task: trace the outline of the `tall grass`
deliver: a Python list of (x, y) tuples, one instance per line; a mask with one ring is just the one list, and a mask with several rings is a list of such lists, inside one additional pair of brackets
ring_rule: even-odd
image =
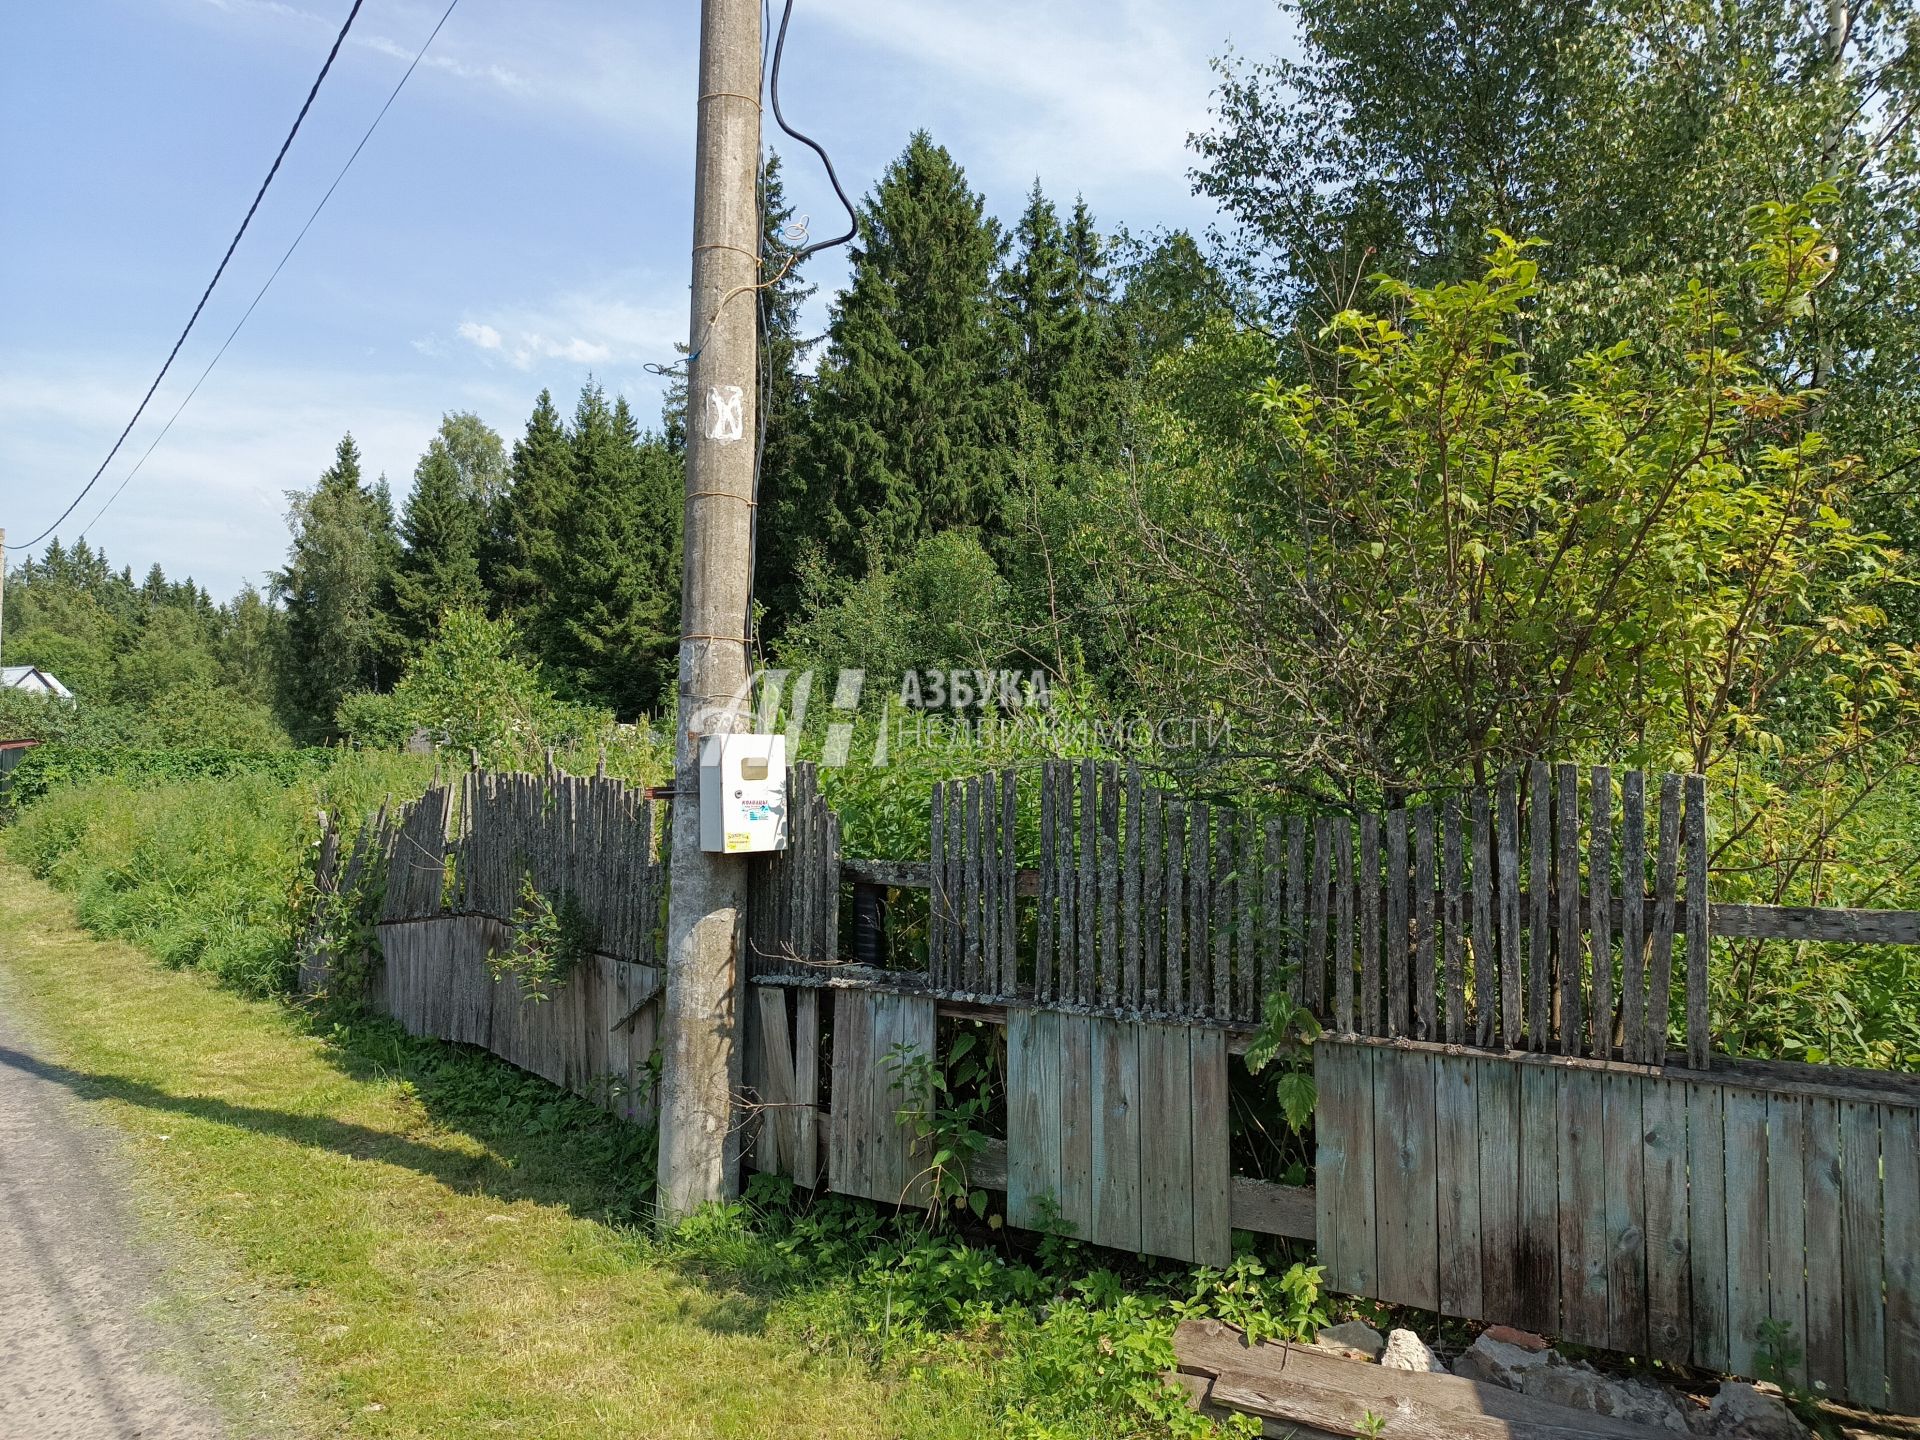
[(29, 808), (5, 839), (6, 854), (74, 896), (80, 918), (89, 929), (136, 943), (173, 966), (202, 968), (244, 993), (261, 996), (289, 987), (295, 966), (295, 895), (310, 863), (322, 808), (349, 820), (371, 811), (384, 797), (411, 798), (425, 788), (432, 766), (423, 759), (374, 752), (349, 752), (320, 775), (293, 782), (263, 774), (145, 784), (110, 780), (60, 787)]

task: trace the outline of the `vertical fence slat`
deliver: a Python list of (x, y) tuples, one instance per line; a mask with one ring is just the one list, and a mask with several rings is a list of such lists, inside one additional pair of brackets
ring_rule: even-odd
[(1056, 875), (1053, 860), (1056, 833), (1055, 794), (1051, 778), (1053, 763), (1049, 761), (1042, 764), (1039, 787), (1039, 843), (1034, 994), (1036, 1001), (1044, 1002), (1054, 997), (1053, 979), (1056, 917)]
[[(1608, 1348), (1641, 1355), (1648, 1347), (1647, 1249), (1649, 1242), (1665, 1243), (1669, 1236), (1652, 1232), (1647, 1221), (1646, 1163), (1650, 1149), (1645, 1093), (1660, 1082), (1645, 1082), (1637, 1076), (1615, 1072), (1603, 1075), (1605, 1118), (1603, 1134), (1605, 1207), (1604, 1253), (1607, 1267), (1605, 1285), (1608, 1319)], [(1653, 1118), (1661, 1114), (1656, 1103)]]
[(1390, 1036), (1409, 1036), (1412, 1032), (1409, 987), (1409, 935), (1408, 814), (1404, 808), (1389, 811), (1386, 817), (1386, 921), (1383, 942), (1383, 961), (1387, 971), (1387, 1021), (1385, 1033)]
[(1185, 838), (1186, 827), (1184, 807), (1178, 799), (1169, 797), (1164, 808), (1165, 858), (1165, 929), (1163, 1007), (1170, 1013), (1181, 1013), (1185, 1005), (1184, 968), (1185, 963), (1184, 910)]
[(1189, 842), (1189, 904), (1188, 927), (1189, 955), (1188, 998), (1191, 1014), (1206, 1014), (1211, 1006), (1209, 947), (1213, 917), (1211, 877), (1212, 853), (1211, 809), (1207, 802), (1195, 802), (1192, 812)]
[(1341, 1033), (1352, 1033), (1354, 1025), (1354, 909), (1353, 832), (1347, 820), (1343, 816), (1334, 822), (1335, 856), (1335, 1018)]
[(1915, 1236), (1920, 1236), (1920, 1115), (1909, 1109), (1886, 1107), (1881, 1111), (1884, 1199), (1883, 1260), (1886, 1291), (1885, 1370), (1888, 1380), (1885, 1403), (1896, 1412), (1911, 1413), (1920, 1408), (1920, 1256)]
[(1588, 863), (1590, 932), (1592, 969), (1591, 1028), (1591, 1055), (1604, 1060), (1611, 1056), (1614, 1021), (1611, 914), (1612, 904), (1612, 770), (1601, 764), (1591, 771)]
[(1125, 834), (1123, 869), (1124, 967), (1124, 997), (1127, 1006), (1139, 1008), (1143, 997), (1141, 908), (1142, 902), (1142, 790), (1138, 766), (1130, 765), (1126, 769), (1124, 813)]
[(1720, 1087), (1686, 1085), (1687, 1121), (1687, 1160), (1691, 1362), (1702, 1369), (1725, 1370), (1728, 1365), (1727, 1175), (1725, 1141), (1724, 1092)]
[(1691, 774), (1685, 780), (1684, 844), (1687, 892), (1686, 927), (1687, 986), (1686, 1001), (1688, 1062), (1691, 1068), (1704, 1071), (1710, 1067), (1711, 1037), (1709, 1014), (1709, 920), (1705, 777)]
[(1096, 762), (1088, 758), (1079, 765), (1078, 805), (1079, 867), (1076, 900), (1077, 922), (1077, 949), (1075, 999), (1083, 1005), (1093, 1003), (1097, 993), (1098, 965), (1098, 885), (1097, 881), (1099, 812)]
[(1475, 1033), (1480, 1046), (1492, 1047), (1497, 1029), (1497, 956), (1494, 945), (1494, 913), (1491, 811), (1488, 794), (1482, 789), (1474, 790), (1471, 800), (1472, 848), (1472, 919), (1473, 977)]
[(1501, 1037), (1507, 1048), (1518, 1048), (1523, 1028), (1520, 891), (1519, 880), (1519, 829), (1517, 777), (1511, 772), (1502, 774), (1497, 781), (1497, 864)]
[(1381, 908), (1382, 898), (1379, 817), (1364, 813), (1359, 820), (1359, 850), (1356, 889), (1359, 908), (1360, 982), (1360, 1001), (1357, 1019), (1361, 1033), (1371, 1036), (1382, 1035), (1381, 1012)]
[[(1482, 1283), (1479, 1127), (1477, 1096), (1478, 1065), (1464, 1055), (1435, 1056), (1436, 1161), (1438, 1198), (1439, 1306), (1444, 1313), (1476, 1317), (1486, 1313)], [(1457, 806), (1451, 818), (1457, 822)]]
[(1758, 1328), (1769, 1316), (1768, 1270), (1767, 1097), (1761, 1092), (1729, 1088), (1724, 1099), (1726, 1161), (1728, 1370), (1752, 1376), (1758, 1351)]
[(1144, 894), (1143, 977), (1145, 1007), (1150, 1011), (1161, 1010), (1163, 995), (1162, 907), (1165, 899), (1165, 867), (1161, 847), (1162, 791), (1150, 785), (1143, 796), (1142, 873)]
[(1064, 760), (1054, 767), (1055, 798), (1055, 856), (1057, 893), (1059, 898), (1058, 951), (1056, 974), (1057, 997), (1070, 1002), (1078, 995), (1078, 969), (1086, 960), (1081, 953), (1078, 923), (1078, 884), (1076, 870), (1076, 827), (1074, 766)]
[(982, 844), (981, 821), (982, 803), (981, 778), (967, 777), (964, 783), (965, 829), (961, 859), (962, 887), (961, 931), (965, 966), (965, 988), (977, 994), (984, 989), (982, 931), (981, 858)]
[(1790, 1374), (1798, 1384), (1807, 1384), (1806, 1206), (1805, 1153), (1807, 1142), (1807, 1100), (1805, 1096), (1775, 1092), (1767, 1097), (1766, 1127), (1767, 1175), (1767, 1309), (1772, 1320), (1787, 1323), (1801, 1353)]
[(1647, 890), (1645, 868), (1645, 774), (1636, 770), (1623, 775), (1621, 790), (1621, 884), (1622, 906), (1620, 985), (1620, 1028), (1623, 1058), (1631, 1063), (1644, 1060), (1645, 1012), (1645, 927)]
[(1518, 1067), (1500, 1056), (1475, 1062), (1478, 1129), (1482, 1299), (1488, 1315), (1521, 1315), (1519, 1278), (1522, 1247), (1519, 1224), (1521, 1124)]
[(1120, 950), (1120, 781), (1118, 764), (1108, 761), (1099, 771), (1099, 868), (1101, 961), (1099, 973), (1099, 994), (1101, 1003), (1110, 1006), (1117, 1004), (1123, 993), (1123, 968)]
[(1018, 808), (1017, 771), (1011, 767), (1002, 772), (1001, 787), (1000, 860), (1001, 871), (1000, 886), (1001, 917), (1000, 922), (1000, 992), (1010, 998), (1018, 993), (1018, 945), (1019, 937), (1017, 883), (1018, 879)]
[(1213, 830), (1213, 1019), (1223, 1020), (1233, 1013), (1233, 930), (1240, 892), (1240, 878), (1233, 867), (1233, 840), (1236, 810), (1219, 811), (1219, 823)]
[(1805, 1344), (1809, 1383), (1820, 1382), (1833, 1394), (1843, 1394), (1846, 1388), (1844, 1278), (1841, 1242), (1841, 1167), (1839, 1102), (1817, 1097), (1809, 1099), (1804, 1160), (1804, 1181), (1807, 1305)]
[(1641, 1169), (1645, 1208), (1646, 1325), (1649, 1351), (1654, 1358), (1684, 1364), (1690, 1359), (1691, 1335), (1687, 1085), (1657, 1078), (1646, 1083), (1642, 1093), (1643, 1152)]
[(982, 972), (980, 987), (984, 994), (1001, 995), (999, 956), (1000, 952), (999, 930), (1001, 910), (999, 894), (1000, 873), (999, 838), (999, 775), (989, 770), (981, 776), (981, 838), (979, 863), (981, 896)]
[(1309, 910), (1308, 931), (1305, 953), (1307, 969), (1306, 999), (1315, 1016), (1326, 1016), (1326, 983), (1329, 931), (1329, 891), (1331, 864), (1331, 818), (1319, 815), (1314, 821), (1313, 852), (1308, 906)]
[(1422, 805), (1414, 813), (1415, 843), (1413, 916), (1415, 928), (1414, 954), (1416, 1011), (1414, 1032), (1419, 1039), (1431, 1041), (1438, 1037), (1436, 990), (1435, 950), (1436, 890), (1435, 815), (1432, 805)]
[[(1841, 1107), (1842, 1225), (1842, 1258), (1845, 1277), (1847, 1393), (1856, 1402), (1878, 1408), (1886, 1404), (1885, 1304), (1883, 1299), (1884, 1263), (1880, 1108), (1870, 1103), (1847, 1101)], [(1911, 1237), (1901, 1237), (1902, 1246), (1911, 1249)]]
[(1442, 813), (1442, 942), (1445, 985), (1444, 1033), (1448, 1044), (1463, 1044), (1466, 1038), (1462, 903), (1464, 884), (1464, 856), (1461, 831), (1461, 809), (1458, 795), (1446, 798)]
[(1641, 1051), (1643, 1063), (1664, 1064), (1667, 1053), (1673, 944), (1675, 933), (1680, 817), (1680, 777), (1669, 774), (1661, 777), (1660, 809), (1655, 874), (1654, 911), (1651, 942), (1649, 995)]
[(1528, 998), (1528, 1048), (1538, 1053), (1548, 1049), (1551, 1030), (1552, 968), (1552, 939), (1550, 913), (1552, 868), (1551, 783), (1549, 767), (1540, 761), (1530, 764), (1530, 807), (1527, 822), (1530, 844), (1530, 867), (1528, 879), (1530, 902)]
[(1581, 925), (1579, 840), (1580, 826), (1578, 766), (1566, 762), (1557, 767), (1557, 859), (1556, 892), (1558, 927), (1558, 1013), (1561, 1054), (1576, 1055), (1581, 1052), (1582, 1016), (1581, 976), (1584, 967)]

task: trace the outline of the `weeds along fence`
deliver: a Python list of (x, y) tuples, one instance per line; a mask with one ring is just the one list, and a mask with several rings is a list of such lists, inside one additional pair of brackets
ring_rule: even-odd
[[(1472, 1318), (1527, 1324), (1580, 1343), (1754, 1375), (1770, 1335), (1783, 1336), (1789, 1374), (1868, 1405), (1920, 1407), (1920, 1083), (1897, 1075), (1733, 1061), (1713, 1051), (1706, 965), (1712, 935), (1920, 944), (1920, 914), (1715, 904), (1708, 898), (1706, 789), (1699, 778), (1536, 766), (1480, 790), (1371, 815), (1272, 816), (1167, 789), (1132, 767), (1080, 760), (942, 782), (929, 794), (927, 858), (851, 861), (810, 766), (791, 774), (788, 849), (752, 860), (738, 1020), (744, 1047), (739, 1119), (754, 1167), (888, 1204), (928, 1204), (954, 1181), (1003, 1193), (1009, 1222), (1172, 1259), (1224, 1264), (1236, 1229), (1315, 1242), (1336, 1289)], [(330, 834), (319, 855), (325, 895), (372, 896), (384, 967), (369, 992), (412, 1029), (478, 1044), (644, 1121), (656, 1029), (665, 866), (652, 802), (609, 781), (472, 774), (380, 819), (349, 844)], [(1313, 1183), (1279, 1183), (1237, 1132), (1253, 1082), (1243, 1060), (1272, 995), (1289, 996), (1328, 1028), (1324, 1039), (1282, 1056), (1318, 1084)], [(542, 898), (566, 897), (591, 919), (592, 953), (545, 1002), (488, 967), (534, 929)], [(981, 1026), (994, 1059), (990, 1097), (964, 1117), (928, 1123), (927, 1067)], [(338, 923), (321, 933), (307, 983), (340, 970)]]

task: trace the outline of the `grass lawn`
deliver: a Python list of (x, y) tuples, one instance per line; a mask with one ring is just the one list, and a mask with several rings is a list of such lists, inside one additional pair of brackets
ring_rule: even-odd
[(384, 1022), (323, 1038), (277, 1002), (244, 1000), (198, 973), (165, 969), (139, 950), (80, 931), (69, 900), (12, 865), (0, 865), (0, 979), (88, 1104), (124, 1134), (160, 1244), (197, 1257), (187, 1288), (235, 1304), (272, 1359), (258, 1362), (289, 1390), (280, 1403), (296, 1433), (436, 1437), (910, 1436), (917, 1440), (1001, 1433), (993, 1358), (916, 1369), (875, 1367), (817, 1323), (823, 1299), (793, 1285), (761, 1287), (654, 1242), (633, 1224), (644, 1159), (631, 1135), (485, 1057), (405, 1040)]

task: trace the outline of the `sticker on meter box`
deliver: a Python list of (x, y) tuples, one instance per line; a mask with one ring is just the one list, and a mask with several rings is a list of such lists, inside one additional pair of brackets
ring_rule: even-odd
[(726, 833), (725, 840), (725, 849), (727, 853), (751, 850), (751, 832), (739, 831), (731, 831)]

